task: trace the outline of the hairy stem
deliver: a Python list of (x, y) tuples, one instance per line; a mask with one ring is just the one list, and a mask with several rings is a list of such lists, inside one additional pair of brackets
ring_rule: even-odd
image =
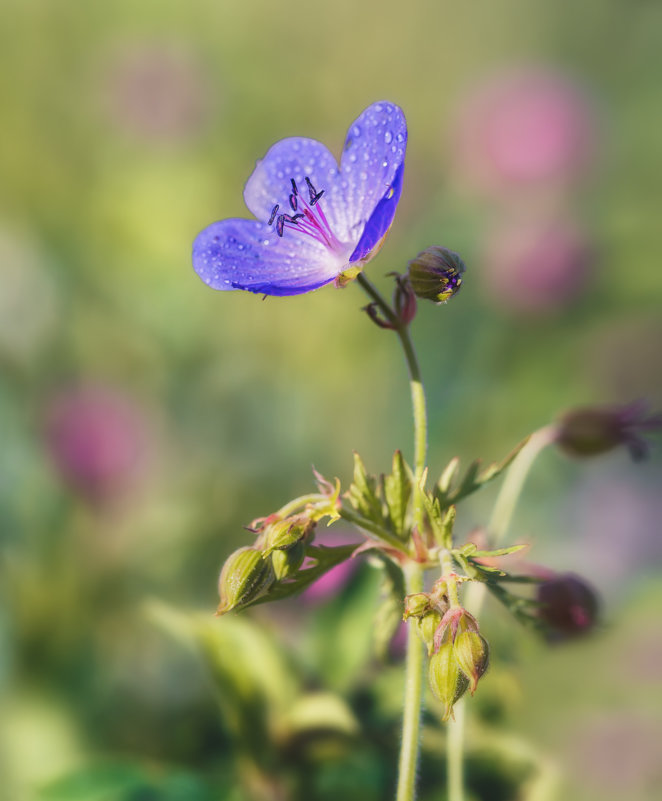
[[(405, 688), (401, 747), (399, 761), (396, 801), (414, 801), (417, 764), (418, 760), (420, 719), (423, 685), (423, 645), (413, 625), (408, 625), (405, 675)], [(409, 562), (405, 569), (406, 589), (408, 595), (423, 591), (423, 571), (420, 565), (414, 562)]]
[[(392, 308), (364, 274), (360, 273), (357, 280), (367, 294), (377, 306), (398, 336), (402, 346), (409, 374), (413, 416), (414, 438), (414, 460), (415, 482), (413, 500), (413, 524), (419, 531), (423, 532), (423, 505), (421, 501), (422, 483), (425, 470), (427, 445), (427, 416), (424, 390), (417, 358), (407, 325), (402, 323)], [(407, 641), (402, 739), (399, 764), (396, 801), (414, 801), (420, 734), (420, 722), (423, 686), (423, 646), (414, 627), (410, 624), (407, 635)], [(423, 591), (423, 566), (412, 560), (405, 566), (405, 575), (407, 595)]]

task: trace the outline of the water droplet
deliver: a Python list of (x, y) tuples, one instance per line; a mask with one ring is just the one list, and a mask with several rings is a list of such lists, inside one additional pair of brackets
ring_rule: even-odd
[(237, 249), (241, 251), (242, 250), (244, 249), (244, 245), (240, 243), (237, 245)]
[(398, 150), (398, 148), (394, 145), (392, 145), (391, 150), (391, 152), (395, 154)]
[(382, 162), (382, 166), (383, 168), (387, 168), (388, 167), (388, 163), (386, 160)]
[(354, 163), (357, 159), (357, 156), (355, 152), (352, 152), (349, 157), (350, 162)]
[(393, 139), (393, 135), (391, 131), (387, 130), (384, 135), (384, 140), (387, 145), (391, 143)]
[(268, 239), (264, 239), (262, 242), (262, 244), (266, 246), (269, 245), (270, 240)]
[(354, 137), (359, 137), (361, 133), (361, 129), (358, 125), (354, 125), (352, 129), (352, 133)]
[(396, 138), (398, 142), (402, 143), (404, 140), (404, 136), (402, 133), (398, 133)]
[(379, 104), (375, 104), (374, 109), (377, 113), (381, 112), (383, 107), (382, 104), (378, 103)]
[(393, 109), (393, 108), (390, 104), (388, 105), (387, 105), (386, 109), (389, 114), (392, 113)]

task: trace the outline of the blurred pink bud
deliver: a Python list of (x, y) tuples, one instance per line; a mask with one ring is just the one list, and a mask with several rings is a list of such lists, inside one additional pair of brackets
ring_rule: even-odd
[(84, 385), (63, 392), (51, 400), (46, 415), (46, 441), (52, 458), (63, 479), (88, 500), (95, 504), (113, 500), (134, 486), (144, 466), (147, 449), (145, 423), (137, 406), (126, 396), (114, 389), (93, 385)]
[(558, 640), (576, 637), (587, 633), (593, 629), (597, 620), (599, 608), (598, 596), (593, 588), (582, 578), (571, 573), (557, 575), (539, 584), (537, 590), (537, 600), (540, 605), (538, 615), (547, 627), (549, 639)]
[(573, 179), (587, 168), (592, 159), (596, 137), (596, 123), (591, 102), (579, 87), (568, 78), (552, 71), (532, 69), (526, 71), (508, 72), (492, 79), (477, 88), (460, 110), (454, 136), (454, 157), (462, 180), (467, 179), (479, 188), (492, 192), (514, 187)]
[(201, 67), (196, 61), (193, 53), (175, 43), (145, 42), (119, 51), (116, 55), (110, 69), (108, 84), (110, 112), (117, 123), (129, 133), (145, 138), (165, 141), (185, 138), (197, 132), (209, 113), (209, 95)]
[(578, 227), (566, 221), (528, 220), (511, 220), (489, 233), (484, 243), (480, 269), (476, 272), (484, 282), (486, 291), (496, 306), (527, 314), (553, 313), (576, 299), (586, 289), (593, 257), (592, 249)]

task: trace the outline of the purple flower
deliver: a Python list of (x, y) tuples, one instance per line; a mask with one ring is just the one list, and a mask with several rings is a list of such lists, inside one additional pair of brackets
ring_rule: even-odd
[(400, 107), (384, 101), (369, 106), (349, 128), (339, 167), (335, 158), (323, 144), (311, 139), (296, 137), (278, 141), (257, 164), (244, 189), (244, 201), (257, 220), (227, 219), (211, 224), (198, 235), (193, 245), (193, 265), (201, 280), (216, 290), (240, 289), (264, 295), (296, 295), (316, 289), (335, 280), (339, 287), (354, 278), (379, 248), (391, 225), (401, 193), (407, 137), (406, 121)]

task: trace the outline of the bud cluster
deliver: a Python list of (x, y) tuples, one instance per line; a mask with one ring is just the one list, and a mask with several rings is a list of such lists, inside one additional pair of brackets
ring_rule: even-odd
[(431, 593), (417, 593), (405, 597), (404, 620), (412, 618), (417, 631), (427, 648), (429, 659), (428, 677), (432, 693), (445, 706), (444, 720), (448, 720), (452, 715), (453, 706), (468, 689), (474, 694), (479, 680), (488, 667), (489, 657), (488, 643), (480, 633), (477, 620), (462, 607), (450, 605), (443, 581), (438, 583)]
[(250, 530), (259, 534), (253, 547), (241, 547), (230, 555), (223, 566), (219, 580), (220, 604), (216, 613), (220, 615), (253, 601), (265, 594), (276, 581), (281, 581), (295, 574), (303, 564), (306, 545), (312, 541), (316, 522), (311, 514), (304, 512), (281, 519), (277, 514), (254, 521)]

